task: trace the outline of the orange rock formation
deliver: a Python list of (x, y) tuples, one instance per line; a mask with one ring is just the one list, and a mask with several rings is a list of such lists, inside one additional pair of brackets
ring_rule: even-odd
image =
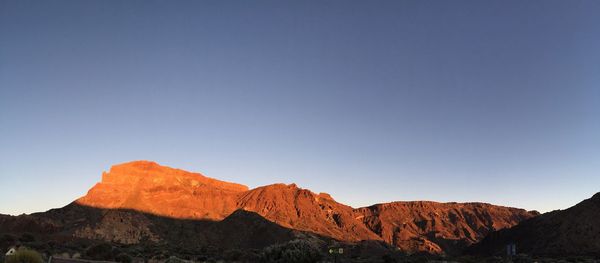
[(101, 208), (116, 208), (131, 209), (152, 214), (176, 218), (221, 220), (235, 210), (237, 197), (242, 193), (248, 190), (248, 187), (239, 184), (226, 182), (207, 177), (199, 173), (193, 173), (159, 165), (153, 162), (145, 161), (136, 161), (113, 166), (108, 173), (103, 173), (101, 182), (96, 185), (83, 197), (75, 201), (82, 205)]
[(520, 209), (476, 203), (396, 202), (355, 209), (351, 207), (337, 202), (330, 195), (323, 193), (317, 194), (294, 185), (277, 184), (260, 187), (250, 190), (244, 185), (216, 180), (203, 175), (163, 166), (147, 161), (135, 161), (114, 166), (102, 176), (102, 181), (94, 186), (87, 195), (77, 200), (78, 204), (92, 207), (129, 209), (172, 218), (222, 220), (238, 209), (254, 212), (270, 221), (287, 228), (310, 232), (344, 241), (381, 240), (398, 247), (408, 252), (425, 252), (436, 253), (453, 252), (482, 239), (488, 232), (512, 226), (537, 214)]

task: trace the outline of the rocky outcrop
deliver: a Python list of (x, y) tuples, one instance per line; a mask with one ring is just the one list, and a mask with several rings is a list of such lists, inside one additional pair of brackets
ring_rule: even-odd
[(239, 198), (237, 204), (239, 208), (249, 211), (253, 211), (271, 221), (283, 226), (299, 230), (312, 232), (340, 240), (350, 241), (369, 240), (381, 240), (381, 238), (370, 230), (360, 221), (355, 218), (351, 207), (341, 204), (337, 202), (327, 194), (316, 194), (308, 190), (299, 188), (294, 184), (289, 185), (281, 184), (272, 185), (261, 187), (248, 191)]
[(103, 173), (101, 182), (96, 185), (83, 197), (75, 201), (81, 205), (99, 208), (120, 209), (130, 209), (156, 215), (184, 219), (202, 219), (221, 220), (236, 210), (236, 200), (240, 194), (248, 190), (248, 187), (239, 184), (226, 182), (207, 177), (199, 173), (194, 173), (159, 165), (153, 162), (145, 161), (136, 161), (113, 166), (108, 172)]

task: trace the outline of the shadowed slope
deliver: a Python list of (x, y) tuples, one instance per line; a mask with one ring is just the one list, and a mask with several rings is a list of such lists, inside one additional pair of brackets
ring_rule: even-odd
[[(48, 240), (73, 240), (80, 239), (99, 240), (129, 245), (147, 242), (159, 244), (167, 244), (175, 246), (199, 248), (209, 246), (214, 246), (224, 248), (260, 248), (270, 245), (293, 240), (300, 231), (283, 227), (268, 220), (253, 212), (238, 210), (221, 221), (170, 218), (128, 209), (107, 209), (84, 206), (74, 202), (62, 208), (50, 210), (46, 212), (19, 216), (0, 216), (0, 233), (30, 233)], [(304, 236), (320, 237), (304, 232)]]
[(503, 254), (506, 244), (515, 243), (519, 252), (537, 255), (587, 255), (600, 256), (600, 192), (568, 209), (553, 211), (525, 221), (511, 228), (492, 233), (479, 243), (469, 249), (469, 253), (480, 254)]
[(254, 212), (246, 211), (239, 209), (221, 221), (215, 224), (209, 231), (213, 236), (212, 240), (221, 240), (221, 247), (230, 248), (246, 247), (251, 248), (260, 248), (277, 243), (281, 243), (295, 239), (300, 231), (296, 231), (289, 228), (283, 227), (266, 219)]

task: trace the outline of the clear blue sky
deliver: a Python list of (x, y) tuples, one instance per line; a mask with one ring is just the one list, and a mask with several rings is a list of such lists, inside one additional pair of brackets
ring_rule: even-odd
[(112, 164), (145, 159), (254, 187), (277, 182), (293, 183), (317, 192), (328, 192), (339, 201), (356, 207), (397, 200), (480, 201), (543, 211), (565, 208), (600, 191), (600, 7), (600, 1), (140, 1), (54, 1), (0, 0), (0, 213), (16, 214), (40, 211), (65, 205), (86, 192)]

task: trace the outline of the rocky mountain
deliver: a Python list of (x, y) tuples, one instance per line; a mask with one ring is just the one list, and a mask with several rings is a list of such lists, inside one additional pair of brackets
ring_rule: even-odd
[(600, 256), (600, 192), (592, 197), (581, 202), (574, 206), (564, 210), (556, 210), (524, 221), (513, 227), (500, 230), (492, 233), (479, 243), (470, 248), (468, 252), (475, 254), (495, 255), (504, 254), (506, 245), (512, 243), (516, 245), (517, 252), (543, 256), (558, 256), (577, 255)]
[(356, 209), (355, 212), (368, 228), (378, 235), (386, 242), (408, 252), (426, 252), (438, 254), (443, 253), (457, 254), (463, 248), (480, 240), (492, 231), (512, 226), (521, 221), (533, 217), (537, 212), (530, 212), (520, 209), (498, 206), (482, 203), (442, 203), (422, 201), (415, 202), (395, 202), (375, 205), (368, 207)]
[(516, 225), (523, 220), (536, 216), (535, 212), (480, 203), (396, 202), (355, 209), (337, 202), (329, 194), (312, 192), (294, 185), (276, 184), (250, 189), (243, 185), (216, 180), (197, 173), (192, 173), (146, 161), (135, 161), (114, 166), (102, 176), (102, 181), (89, 190), (85, 196), (65, 207), (42, 213), (16, 217), (0, 217), (0, 231), (13, 233), (27, 231), (43, 234), (51, 238), (103, 240), (124, 244), (137, 244), (145, 242), (203, 246), (210, 245), (231, 248), (257, 248), (298, 238), (306, 238), (324, 241), (335, 240), (346, 242), (370, 241), (387, 243), (409, 253), (422, 252), (437, 254), (448, 253), (458, 253), (467, 246), (482, 239), (488, 232)]
[(271, 221), (283, 226), (290, 228), (314, 233), (340, 240), (348, 241), (371, 240), (381, 240), (381, 238), (365, 226), (361, 221), (356, 218), (352, 207), (341, 204), (337, 202), (329, 195), (324, 193), (316, 194), (308, 190), (299, 188), (294, 184), (288, 185), (280, 184), (276, 184), (253, 189), (240, 196), (237, 203), (239, 208), (249, 211), (253, 211)]
[(236, 210), (236, 201), (239, 195), (248, 190), (248, 187), (238, 184), (221, 181), (207, 177), (199, 173), (194, 173), (159, 165), (155, 162), (143, 161), (137, 161), (113, 166), (110, 171), (102, 174), (102, 181), (89, 190), (86, 196), (75, 201), (81, 205), (99, 208), (120, 209), (130, 209), (156, 215), (176, 218), (221, 220)]

